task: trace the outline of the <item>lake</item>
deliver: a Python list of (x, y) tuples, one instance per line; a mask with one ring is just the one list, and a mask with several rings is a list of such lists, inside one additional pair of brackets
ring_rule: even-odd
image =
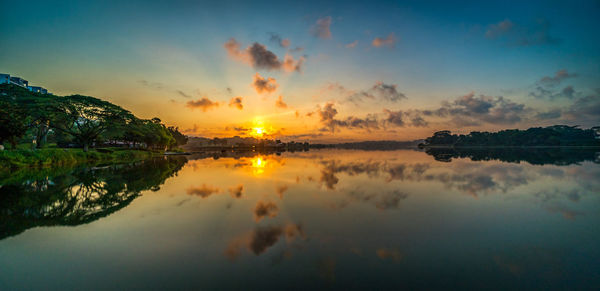
[(517, 150), (506, 153), (499, 150), (466, 152), (399, 150), (394, 151), (316, 150), (292, 153), (228, 153), (167, 157), (131, 164), (16, 172), (3, 176), (0, 191), (0, 290), (44, 289), (283, 289), (599, 289), (600, 282), (600, 157), (594, 150), (572, 152), (542, 149), (529, 152)]

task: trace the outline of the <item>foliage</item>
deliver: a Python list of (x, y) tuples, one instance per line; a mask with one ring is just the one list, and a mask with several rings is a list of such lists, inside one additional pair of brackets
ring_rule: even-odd
[(543, 128), (539, 127), (525, 130), (516, 130), (518, 129), (504, 130), (495, 133), (474, 131), (466, 135), (456, 135), (447, 130), (437, 132), (432, 136), (425, 140), (425, 146), (449, 146), (460, 147), (483, 146), (600, 146), (600, 139), (597, 138), (595, 129), (581, 129), (576, 126), (556, 125)]
[(33, 151), (29, 150), (0, 151), (0, 175), (5, 171), (19, 168), (30, 167), (56, 167), (80, 164), (94, 162), (119, 162), (139, 160), (151, 157), (155, 154), (149, 151), (133, 150), (122, 150), (105, 152), (97, 151), (90, 151), (86, 152), (81, 149), (74, 149), (46, 148)]
[(178, 131), (177, 127), (168, 127), (161, 123), (160, 119), (143, 120), (136, 117), (128, 111), (112, 103), (89, 96), (75, 95), (63, 97), (32, 92), (17, 86), (3, 83), (0, 87), (0, 142), (10, 141), (14, 146), (23, 135), (33, 137), (36, 141), (36, 146), (41, 149), (48, 139), (63, 147), (73, 146), (81, 147), (87, 152), (89, 147), (106, 142), (110, 144), (129, 145), (129, 147), (163, 149), (182, 145), (187, 142), (187, 137)]
[(83, 167), (65, 171), (25, 170), (19, 172), (18, 178), (10, 177), (6, 179), (0, 178), (0, 239), (15, 235), (33, 227), (42, 226), (65, 225), (78, 225), (88, 223), (111, 214), (123, 208), (140, 195), (142, 191), (150, 190), (155, 191), (170, 177), (176, 174), (188, 160), (182, 157), (175, 158), (166, 158), (150, 159), (140, 162), (107, 166)]

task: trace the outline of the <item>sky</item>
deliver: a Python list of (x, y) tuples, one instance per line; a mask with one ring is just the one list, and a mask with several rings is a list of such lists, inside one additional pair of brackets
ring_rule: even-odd
[(565, 124), (588, 127), (600, 125), (600, 1), (384, 1), (143, 1), (1, 1), (2, 7), (9, 5), (11, 9), (0, 9), (0, 72), (22, 77), (58, 95), (82, 94), (108, 100), (125, 108), (142, 118), (159, 117), (165, 124), (177, 126), (188, 135), (209, 137), (252, 136), (316, 142), (334, 142), (368, 140), (411, 140), (424, 138), (441, 129), (461, 133)]

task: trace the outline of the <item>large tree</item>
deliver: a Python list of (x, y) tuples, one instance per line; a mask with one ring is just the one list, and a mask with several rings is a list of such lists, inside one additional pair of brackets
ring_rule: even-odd
[(55, 115), (50, 122), (50, 126), (55, 129), (70, 135), (83, 146), (84, 151), (88, 151), (90, 145), (99, 140), (102, 134), (106, 132), (110, 129), (121, 128), (132, 122), (135, 118), (130, 112), (120, 107), (109, 102), (92, 97), (79, 95), (74, 95), (58, 98), (55, 106), (56, 111), (60, 113)]
[(28, 121), (27, 114), (25, 110), (9, 100), (3, 97), (0, 101), (0, 146), (5, 140), (11, 143), (13, 149), (16, 149), (17, 140), (23, 136), (27, 129)]

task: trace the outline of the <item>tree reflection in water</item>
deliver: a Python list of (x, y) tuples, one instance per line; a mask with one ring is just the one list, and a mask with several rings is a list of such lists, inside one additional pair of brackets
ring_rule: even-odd
[(58, 170), (54, 173), (46, 171), (37, 171), (21, 172), (15, 177), (6, 177), (0, 181), (0, 239), (18, 234), (30, 228), (39, 226), (76, 225), (88, 223), (111, 214), (127, 206), (145, 190), (157, 191), (162, 184), (169, 178), (175, 175), (188, 160), (184, 157), (171, 157), (152, 159), (137, 163), (75, 169), (70, 172)]

